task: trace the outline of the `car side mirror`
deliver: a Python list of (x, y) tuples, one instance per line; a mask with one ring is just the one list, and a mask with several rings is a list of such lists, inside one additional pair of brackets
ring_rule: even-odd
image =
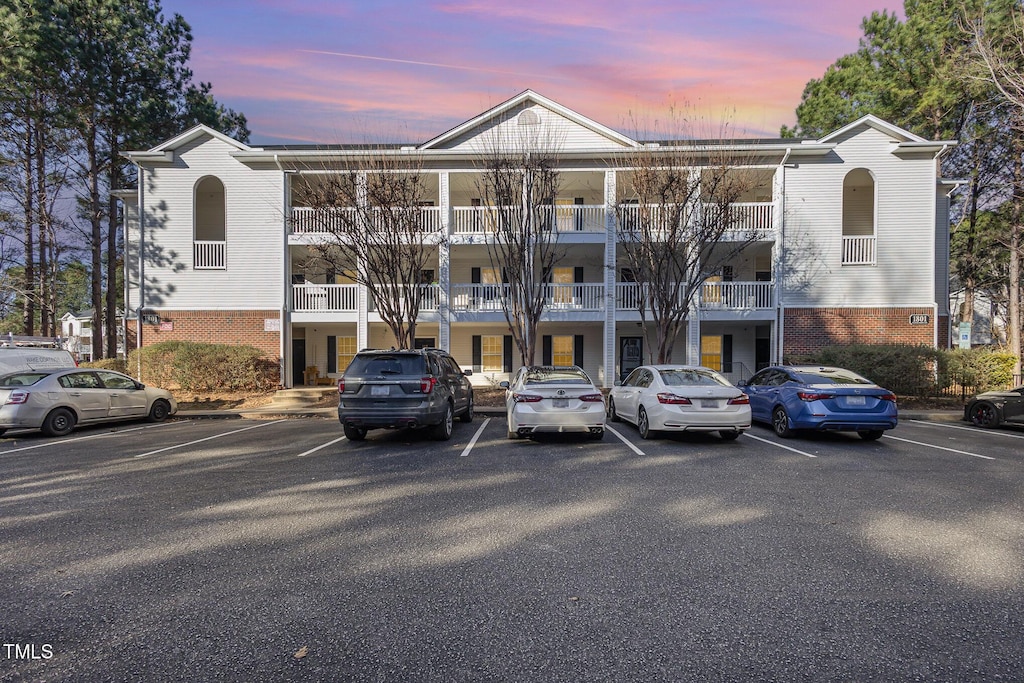
[(144, 389), (146, 385), (140, 382), (136, 381), (135, 384), (135, 389), (138, 390)]
[(501, 388), (508, 389), (510, 388), (510, 382), (506, 381), (501, 381), (498, 386)]
[(749, 386), (749, 381), (744, 379), (741, 379), (737, 384), (738, 387), (745, 387)]
[(622, 380), (620, 380), (616, 379), (615, 381), (614, 379), (613, 385), (617, 387), (620, 386), (622, 386)]
[(468, 376), (474, 375), (473, 374), (473, 370), (471, 369), (463, 369), (463, 375)]

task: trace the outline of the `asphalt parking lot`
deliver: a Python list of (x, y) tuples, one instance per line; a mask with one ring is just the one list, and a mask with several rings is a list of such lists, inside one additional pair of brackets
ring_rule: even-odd
[(783, 441), (761, 426), (731, 443), (703, 434), (644, 441), (629, 424), (613, 424), (602, 441), (555, 436), (536, 441), (508, 441), (501, 419), (479, 417), (471, 424), (457, 424), (453, 440), (439, 443), (408, 432), (372, 432), (363, 443), (348, 443), (332, 419), (196, 420), (97, 427), (57, 439), (13, 432), (0, 440), (0, 584), (3, 588), (0, 680), (321, 681), (1024, 681), (1024, 430), (981, 431), (965, 425), (906, 420), (876, 443), (841, 434)]

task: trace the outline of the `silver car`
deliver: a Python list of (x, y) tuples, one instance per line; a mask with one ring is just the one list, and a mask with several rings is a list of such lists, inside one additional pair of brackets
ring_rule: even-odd
[(146, 417), (151, 422), (160, 422), (177, 411), (177, 403), (171, 393), (163, 389), (146, 386), (124, 374), (108, 370), (81, 368), (70, 368), (58, 370), (25, 370), (0, 376), (0, 435), (10, 429), (39, 429), (48, 436), (62, 436), (68, 434), (76, 425)]

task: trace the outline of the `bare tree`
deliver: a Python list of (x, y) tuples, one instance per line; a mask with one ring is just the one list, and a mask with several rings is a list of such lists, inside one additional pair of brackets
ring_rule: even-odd
[(439, 232), (440, 225), (425, 219), (424, 206), (426, 195), (421, 159), (405, 153), (399, 155), (382, 148), (365, 156), (362, 164), (357, 169), (331, 170), (300, 176), (294, 185), (297, 203), (313, 209), (303, 230), (319, 233), (323, 239), (314, 246), (314, 260), (325, 267), (326, 272), (346, 273), (357, 283), (365, 286), (377, 312), (390, 329), (400, 348), (413, 348), (418, 316), (428, 290), (421, 278), (435, 254), (424, 245), (440, 245), (446, 238)]
[(1024, 12), (1017, 2), (999, 4), (967, 25), (982, 76), (991, 82), (1014, 111), (1010, 118), (1014, 133), (1012, 147), (1014, 155), (1012, 190), (1012, 215), (1005, 245), (1009, 252), (1008, 285), (1008, 331), (1007, 338), (1010, 351), (1016, 358), (1014, 374), (1021, 375), (1022, 295), (1020, 278), (1022, 258), (1024, 254), (1024, 172), (1021, 168), (1024, 151)]
[(676, 338), (685, 328), (692, 306), (697, 303), (704, 281), (730, 264), (740, 252), (764, 236), (766, 227), (736, 205), (766, 181), (764, 173), (741, 167), (739, 155), (726, 144), (712, 142), (706, 143), (650, 143), (636, 149), (625, 163), (631, 169), (619, 177), (625, 179), (616, 206), (623, 257), (637, 284), (637, 291), (628, 302), (639, 311), (646, 341), (655, 362), (671, 362)]
[(558, 244), (553, 201), (558, 195), (560, 176), (558, 165), (559, 140), (550, 138), (543, 125), (516, 126), (517, 135), (511, 137), (494, 130), (478, 163), (481, 172), (478, 187), (489, 228), (487, 246), (490, 263), (495, 272), (501, 272), (503, 284), (502, 308), (522, 365), (534, 365), (537, 349), (537, 329), (549, 299), (548, 280), (554, 266), (564, 255)]

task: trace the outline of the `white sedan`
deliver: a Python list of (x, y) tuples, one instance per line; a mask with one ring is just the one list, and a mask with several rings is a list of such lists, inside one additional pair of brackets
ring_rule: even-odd
[(577, 367), (526, 366), (519, 369), (510, 382), (501, 382), (500, 386), (506, 388), (507, 436), (512, 440), (542, 432), (571, 432), (588, 433), (593, 439), (602, 439), (604, 432), (605, 410), (603, 395), (581, 368)]
[(717, 431), (724, 440), (732, 440), (751, 427), (751, 410), (748, 396), (714, 370), (700, 366), (672, 365), (650, 365), (637, 367), (623, 382), (617, 384), (611, 391), (608, 404), (608, 415), (611, 422), (626, 420), (636, 425), (642, 439), (652, 438), (658, 431)]

